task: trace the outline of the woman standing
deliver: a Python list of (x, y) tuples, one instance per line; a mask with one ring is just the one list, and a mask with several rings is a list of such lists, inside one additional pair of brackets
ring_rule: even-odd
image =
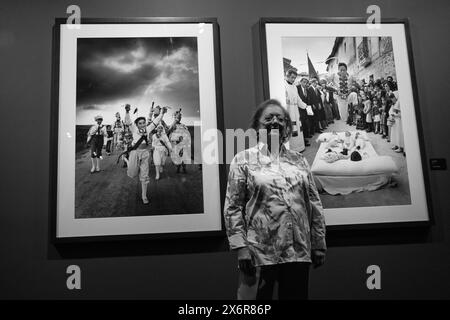
[[(240, 274), (239, 299), (273, 299), (274, 283), (278, 282), (278, 299), (306, 299), (308, 294), (308, 285), (309, 269), (311, 262), (317, 267), (324, 263), (326, 247), (325, 236), (325, 224), (322, 205), (308, 163), (300, 152), (287, 149), (284, 145), (290, 138), (292, 131), (292, 123), (289, 115), (277, 100), (269, 100), (262, 103), (257, 109), (250, 125), (257, 133), (258, 142), (256, 146), (239, 152), (231, 162), (224, 208), (225, 225), (231, 249), (237, 251)], [(263, 132), (269, 136), (262, 136)]]

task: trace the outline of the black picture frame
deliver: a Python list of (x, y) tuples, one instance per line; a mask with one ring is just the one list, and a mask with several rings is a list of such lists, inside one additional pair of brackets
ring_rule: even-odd
[[(197, 238), (225, 238), (226, 235), (223, 216), (220, 212), (220, 230), (206, 231), (137, 234), (70, 237), (57, 237), (57, 228), (58, 156), (59, 102), (60, 50), (60, 26), (67, 23), (67, 18), (56, 18), (52, 30), (52, 60), (50, 134), (50, 156), (49, 169), (50, 173), (49, 190), (49, 205), (50, 209), (49, 220), (49, 240), (55, 245), (67, 245), (81, 243), (93, 243), (135, 241), (158, 241), (166, 239), (173, 241), (177, 239), (190, 239), (195, 242)], [(223, 108), (222, 77), (221, 64), (220, 31), (217, 18), (212, 17), (117, 17), (115, 18), (80, 18), (80, 24), (178, 24), (194, 23), (198, 24), (203, 23), (212, 25), (213, 33), (213, 39), (215, 83), (216, 111), (217, 130), (224, 131)], [(219, 174), (220, 208), (223, 208), (226, 183), (226, 169), (225, 164), (218, 164)], [(219, 149), (221, 158), (224, 149)]]
[[(411, 32), (410, 23), (408, 18), (382, 18), (380, 24), (403, 24), (405, 29), (408, 60), (410, 71), (418, 135), (418, 139), (425, 190), (426, 204), (428, 216), (428, 221), (394, 222), (353, 224), (335, 225), (327, 226), (327, 231), (331, 231), (332, 242), (340, 245), (348, 242), (343, 237), (348, 231), (369, 232), (376, 232), (380, 230), (390, 238), (396, 237), (395, 232), (400, 229), (407, 230), (418, 230), (416, 234), (424, 235), (431, 226), (435, 225), (435, 221), (432, 204), (432, 198), (430, 190), (430, 177), (426, 147), (424, 140), (423, 130), (415, 68), (411, 40)], [(259, 19), (256, 32), (259, 37), (257, 41), (257, 46), (259, 49), (259, 59), (261, 71), (260, 75), (262, 82), (262, 96), (264, 100), (270, 99), (269, 86), (269, 79), (267, 45), (267, 39), (265, 26), (269, 23), (276, 24), (300, 24), (304, 23), (313, 24), (367, 24), (367, 18), (355, 17), (320, 17), (316, 18), (302, 17), (263, 17)], [(360, 235), (360, 242), (367, 242), (364, 236)], [(350, 243), (354, 243), (354, 239), (350, 239)]]

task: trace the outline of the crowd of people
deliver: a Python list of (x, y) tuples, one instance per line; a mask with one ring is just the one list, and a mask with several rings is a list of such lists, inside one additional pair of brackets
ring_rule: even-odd
[(286, 105), (294, 125), (294, 131), (289, 143), (291, 148), (301, 152), (310, 145), (309, 140), (316, 134), (324, 132), (328, 126), (338, 120), (345, 121), (348, 126), (355, 126), (355, 129), (379, 134), (383, 139), (392, 144), (392, 149), (396, 152), (405, 155), (403, 134), (401, 122), (401, 114), (397, 83), (392, 76), (376, 79), (370, 75), (368, 82), (364, 79), (357, 79), (347, 73), (347, 67), (346, 63), (339, 63), (338, 72), (327, 78), (305, 77), (299, 77), (294, 69), (286, 70), (285, 79)]
[[(142, 199), (144, 204), (148, 204), (147, 191), (147, 186), (150, 180), (149, 171), (151, 161), (155, 166), (155, 179), (159, 180), (168, 155), (177, 169), (177, 173), (186, 173), (186, 164), (190, 164), (191, 156), (191, 136), (186, 125), (181, 122), (182, 118), (181, 108), (173, 113), (174, 121), (170, 126), (165, 123), (163, 119), (168, 107), (152, 106), (148, 118), (139, 115), (133, 122), (130, 111), (131, 107), (128, 103), (125, 107), (125, 115), (123, 121), (119, 112), (115, 113), (116, 119), (112, 125), (104, 125), (102, 115), (95, 116), (96, 124), (91, 127), (87, 134), (87, 142), (91, 151), (91, 173), (100, 172), (100, 162), (103, 158), (102, 153), (104, 147), (108, 156), (118, 152), (117, 162), (123, 159), (129, 178), (139, 177), (142, 187)], [(133, 113), (137, 113), (137, 107)]]

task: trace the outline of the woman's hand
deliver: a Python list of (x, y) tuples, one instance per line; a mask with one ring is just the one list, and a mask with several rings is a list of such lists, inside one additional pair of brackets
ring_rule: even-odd
[(237, 249), (238, 260), (238, 264), (239, 268), (245, 275), (249, 276), (253, 276), (255, 273), (256, 269), (253, 264), (249, 250), (246, 246), (241, 248)]
[(325, 262), (325, 252), (321, 250), (313, 250), (312, 253), (312, 259), (313, 267), (316, 268), (322, 266)]

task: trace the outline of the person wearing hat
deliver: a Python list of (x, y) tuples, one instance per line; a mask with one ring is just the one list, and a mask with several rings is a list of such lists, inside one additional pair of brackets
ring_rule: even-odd
[(182, 169), (183, 173), (186, 173), (186, 164), (191, 162), (191, 135), (186, 125), (181, 122), (182, 116), (181, 109), (180, 109), (174, 113), (174, 121), (168, 131), (168, 135), (169, 139), (172, 144), (171, 160), (177, 168), (177, 173), (180, 173), (180, 169)]
[(113, 137), (113, 146), (112, 144), (113, 150), (120, 148), (118, 147), (121, 147), (123, 137), (122, 137), (124, 130), (124, 125), (121, 119), (120, 113), (118, 112), (114, 115), (116, 116), (116, 120), (113, 125), (113, 132), (114, 136)]
[(104, 143), (104, 139), (107, 135), (106, 127), (102, 124), (103, 118), (100, 114), (95, 117), (96, 124), (91, 127), (88, 132), (87, 137), (87, 142), (90, 146), (91, 154), (91, 161), (92, 165), (90, 173), (99, 172), (100, 170), (100, 159), (102, 159), (102, 150)]
[(155, 168), (155, 179), (158, 180), (160, 179), (160, 175), (163, 171), (163, 168), (165, 164), (167, 157), (172, 151), (172, 146), (167, 136), (161, 119), (160, 123), (155, 130), (156, 131), (152, 136), (153, 161)]
[[(149, 119), (149, 121), (151, 121), (157, 118), (160, 114), (162, 109), (161, 106), (157, 105), (153, 110), (153, 119)], [(169, 129), (169, 127), (164, 120), (161, 120), (159, 124), (162, 125), (163, 128), (165, 133), (167, 133)], [(154, 129), (152, 133), (156, 133), (156, 129)]]
[[(129, 150), (129, 158), (124, 157), (124, 160), (127, 164), (127, 175), (131, 178), (139, 177), (141, 184), (141, 194), (143, 203), (148, 205), (149, 201), (147, 195), (147, 189), (149, 181), (149, 162), (150, 156), (149, 147), (151, 144), (149, 133), (156, 128), (164, 115), (168, 111), (164, 107), (159, 116), (152, 121), (147, 122), (146, 118), (142, 116), (136, 118), (133, 123), (130, 124), (130, 129), (132, 136), (131, 146)], [(152, 111), (151, 109), (149, 118), (152, 118)], [(128, 117), (128, 121), (132, 119)]]

